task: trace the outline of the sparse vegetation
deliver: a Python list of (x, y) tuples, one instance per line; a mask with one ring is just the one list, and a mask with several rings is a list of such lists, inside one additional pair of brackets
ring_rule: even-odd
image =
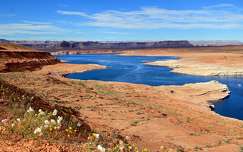
[(195, 146), (194, 149), (194, 151), (201, 151), (203, 149), (199, 146)]
[(135, 120), (130, 123), (132, 127), (133, 126), (137, 126), (140, 122), (139, 120)]
[(240, 146), (240, 152), (243, 152), (243, 146)]
[(9, 126), (11, 132), (16, 133), (26, 138), (35, 138), (42, 137), (46, 139), (59, 139), (61, 138), (66, 140), (74, 137), (75, 136), (81, 136), (80, 134), (84, 135), (84, 132), (80, 133), (81, 128), (78, 128), (82, 125), (79, 123), (75, 125), (71, 122), (63, 119), (63, 117), (58, 115), (57, 116), (58, 112), (56, 109), (51, 113), (50, 111), (49, 113), (45, 112), (41, 109), (39, 109), (36, 113), (30, 106), (29, 109), (25, 112), (24, 116), (16, 119), (11, 122), (11, 126)]
[(146, 149), (139, 150), (137, 146), (128, 144), (120, 140), (119, 143), (111, 147), (107, 146), (107, 144), (103, 141), (103, 137), (96, 133), (88, 132), (81, 127), (82, 123), (77, 122), (73, 122), (69, 117), (64, 117), (60, 115), (63, 112), (59, 112), (56, 108), (52, 111), (46, 111), (41, 109), (35, 110), (31, 107), (26, 109), (26, 106), (29, 106), (37, 98), (34, 96), (29, 96), (29, 94), (20, 95), (25, 92), (19, 92), (11, 88), (5, 84), (0, 85), (1, 97), (8, 100), (11, 111), (14, 116), (12, 119), (7, 121), (4, 125), (5, 130), (6, 130), (5, 134), (15, 134), (23, 138), (34, 139), (45, 139), (49, 141), (56, 141), (69, 142), (73, 141), (77, 142), (81, 142), (82, 146), (85, 151), (112, 152), (148, 152), (148, 150)]
[(103, 143), (103, 138), (100, 134), (94, 133), (90, 133), (86, 141), (79, 141), (83, 134), (79, 134), (81, 133), (79, 128), (81, 125), (80, 123), (74, 124), (66, 121), (62, 116), (58, 116), (58, 110), (55, 109), (54, 111), (49, 113), (45, 112), (40, 109), (37, 112), (29, 106), (29, 109), (25, 112), (24, 116), (19, 118), (8, 121), (7, 125), (5, 124), (4, 126), (8, 132), (12, 134), (16, 134), (22, 136), (23, 138), (42, 139), (52, 140), (71, 141), (73, 140), (81, 142), (82, 146), (87, 152), (91, 152), (95, 151), (100, 152), (149, 152), (149, 150), (145, 148), (146, 149), (139, 150), (137, 146), (125, 143), (121, 140), (118, 141), (120, 142), (112, 147), (103, 146), (107, 144)]

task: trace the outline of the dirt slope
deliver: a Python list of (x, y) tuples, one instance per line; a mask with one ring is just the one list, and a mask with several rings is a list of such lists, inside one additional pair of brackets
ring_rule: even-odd
[(20, 45), (15, 44), (11, 43), (0, 43), (0, 51), (17, 51), (26, 52), (33, 51), (33, 49)]

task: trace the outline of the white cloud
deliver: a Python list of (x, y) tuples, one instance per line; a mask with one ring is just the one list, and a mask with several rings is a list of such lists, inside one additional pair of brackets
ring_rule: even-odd
[(160, 29), (164, 28), (175, 29), (228, 29), (243, 28), (243, 13), (238, 11), (234, 11), (228, 8), (237, 7), (231, 4), (219, 4), (217, 5), (209, 6), (196, 10), (178, 10), (166, 9), (155, 7), (147, 7), (132, 11), (122, 11), (112, 10), (106, 11), (90, 14), (84, 12), (59, 10), (56, 12), (62, 15), (77, 16), (87, 19), (87, 22), (82, 24), (87, 26), (104, 27), (116, 28), (133, 29)]
[(222, 9), (235, 8), (239, 8), (233, 4), (227, 3), (222, 3), (220, 4), (214, 5), (203, 7), (205, 9)]
[(108, 31), (102, 31), (101, 33), (105, 34), (114, 35), (130, 35), (128, 33), (124, 32)]
[(73, 11), (68, 11), (58, 10), (57, 13), (64, 15), (78, 16), (87, 17), (89, 17), (86, 13)]
[(26, 21), (22, 23), (14, 23), (4, 24), (0, 24), (0, 36), (13, 35), (19, 34), (34, 35), (42, 35), (53, 34), (64, 31), (60, 28), (50, 23), (48, 23), (34, 22)]

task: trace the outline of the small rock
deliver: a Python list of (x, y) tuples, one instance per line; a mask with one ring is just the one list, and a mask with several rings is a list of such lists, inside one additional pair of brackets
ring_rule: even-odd
[(214, 105), (210, 105), (209, 108), (212, 110), (210, 111), (214, 111), (215, 107)]

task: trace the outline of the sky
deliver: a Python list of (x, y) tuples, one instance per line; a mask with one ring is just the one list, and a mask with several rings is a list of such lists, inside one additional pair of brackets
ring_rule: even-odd
[(97, 41), (149, 41), (172, 40), (234, 40), (243, 41), (243, 0), (4, 0), (0, 6), (0, 38), (12, 40), (48, 40)]

